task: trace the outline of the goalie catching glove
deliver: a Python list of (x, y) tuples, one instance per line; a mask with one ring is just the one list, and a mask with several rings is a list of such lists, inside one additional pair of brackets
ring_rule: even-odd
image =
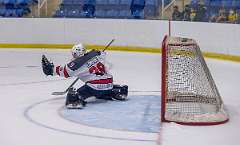
[(42, 55), (42, 69), (45, 75), (53, 75), (54, 64), (47, 59), (45, 55)]

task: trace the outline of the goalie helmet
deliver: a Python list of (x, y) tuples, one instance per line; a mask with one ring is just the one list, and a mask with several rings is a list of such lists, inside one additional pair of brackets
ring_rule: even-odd
[(79, 43), (79, 44), (73, 46), (72, 50), (72, 54), (73, 58), (78, 58), (82, 56), (86, 53), (86, 50), (83, 44)]

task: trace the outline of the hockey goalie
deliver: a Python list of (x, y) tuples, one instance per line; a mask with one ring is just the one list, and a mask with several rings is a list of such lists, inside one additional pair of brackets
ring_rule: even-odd
[(67, 78), (72, 77), (77, 77), (86, 84), (77, 89), (71, 87), (68, 91), (65, 104), (67, 109), (82, 109), (86, 104), (86, 99), (93, 96), (98, 99), (115, 100), (119, 100), (121, 101), (126, 100), (128, 93), (128, 85), (119, 85), (113, 84), (113, 76), (110, 74), (105, 66), (105, 61), (106, 53), (105, 51), (93, 50), (87, 52), (85, 46), (81, 44), (74, 45), (71, 51), (73, 59), (68, 63), (62, 66), (60, 65), (55, 65), (47, 59), (45, 55), (42, 56), (42, 68), (45, 75), (49, 75), (53, 76), (56, 75)]

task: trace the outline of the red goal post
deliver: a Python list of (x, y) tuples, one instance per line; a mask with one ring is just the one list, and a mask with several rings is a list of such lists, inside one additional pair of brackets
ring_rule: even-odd
[(162, 122), (175, 122), (180, 124), (189, 125), (215, 125), (224, 123), (228, 121), (228, 115), (224, 108), (223, 102), (213, 79), (205, 61), (198, 45), (195, 40), (187, 38), (165, 36), (162, 45), (162, 88), (161, 111), (161, 118)]

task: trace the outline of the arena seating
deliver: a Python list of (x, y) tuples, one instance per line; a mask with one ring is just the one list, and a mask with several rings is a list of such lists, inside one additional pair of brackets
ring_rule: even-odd
[(224, 5), (224, 8), (229, 9), (227, 8), (232, 8), (239, 9), (240, 7), (240, 0), (205, 0), (204, 4), (207, 6), (216, 7), (223, 7)]
[(63, 1), (59, 8), (56, 12), (54, 16), (55, 17), (67, 17), (74, 18), (79, 17), (84, 17), (109, 18), (131, 18), (142, 19), (146, 17), (153, 17), (157, 15), (159, 6), (159, 0), (63, 0)]
[(3, 17), (21, 17), (25, 14), (27, 14), (31, 12), (30, 7), (31, 4), (36, 3), (37, 3), (37, 0), (0, 0), (0, 16)]
[[(240, 13), (240, 0), (204, 0), (204, 3), (200, 2), (199, 4), (198, 0), (191, 0), (191, 1), (189, 5), (193, 10), (194, 8), (196, 12), (200, 15), (200, 14), (203, 16), (202, 19), (198, 20), (196, 19), (192, 21), (201, 21), (205, 22), (206, 21), (215, 22), (219, 16), (220, 12), (226, 16), (226, 17), (229, 15), (230, 11), (235, 12), (236, 12), (238, 16)], [(231, 23), (239, 23), (240, 21), (240, 20), (238, 17), (237, 20), (235, 22), (231, 22), (227, 20), (229, 19), (224, 20), (224, 22)], [(200, 11), (201, 9), (202, 6), (205, 10), (206, 11)]]
[[(53, 17), (85, 18), (121, 18), (150, 19), (152, 18), (155, 19), (159, 17), (161, 5), (162, 0), (62, 0), (62, 3), (60, 4)], [(38, 0), (0, 0), (0, 17), (22, 17), (26, 14), (31, 12), (30, 6), (33, 4), (38, 2)], [(227, 11), (232, 8), (239, 12), (240, 10), (240, 0), (204, 0), (204, 4), (206, 8), (207, 12), (207, 17), (218, 14), (219, 9), (223, 6)], [(198, 0), (191, 0), (191, 3), (189, 4), (192, 8), (197, 7)], [(171, 0), (164, 0), (165, 7), (173, 1)]]
[(217, 15), (220, 8), (224, 7), (224, 8), (228, 13), (229, 9), (236, 9), (238, 11), (239, 8), (240, 10), (240, 0), (205, 0), (205, 3), (204, 3), (207, 8), (207, 13), (210, 15)]
[(159, 10), (159, 6), (161, 5), (158, 0), (146, 0), (144, 11), (145, 14), (143, 14), (147, 17), (156, 17), (158, 14)]

